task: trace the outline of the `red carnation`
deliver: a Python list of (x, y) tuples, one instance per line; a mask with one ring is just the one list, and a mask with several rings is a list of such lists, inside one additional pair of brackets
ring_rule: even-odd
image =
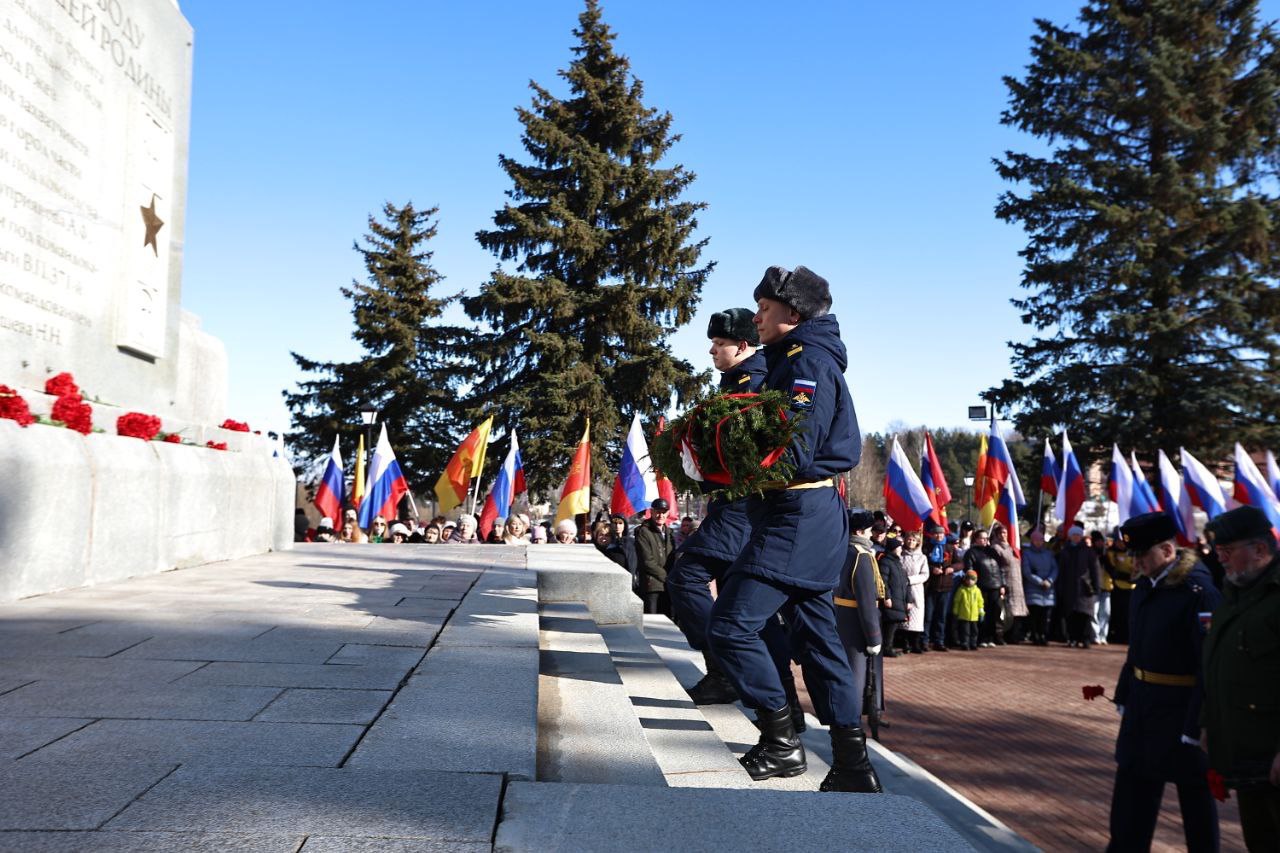
[(0, 385), (0, 418), (15, 420), (21, 427), (25, 427), (34, 422), (34, 419), (25, 400), (13, 389), (5, 385)]
[(231, 419), (227, 419), (221, 424), (221, 428), (232, 431), (243, 432), (249, 432), (250, 428), (247, 422), (241, 422)]
[(1218, 802), (1225, 802), (1229, 797), (1229, 792), (1224, 777), (1213, 769), (1209, 769), (1206, 774), (1206, 779), (1212, 795)]
[(71, 374), (67, 372), (56, 374), (45, 382), (45, 393), (59, 398), (71, 395), (79, 397), (81, 393)]
[(176, 433), (168, 433), (163, 435), (162, 441), (169, 443), (175, 443), (182, 444), (182, 437)]
[(160, 419), (156, 416), (135, 412), (131, 412), (118, 417), (116, 426), (118, 435), (137, 438), (150, 441), (160, 432)]
[(1099, 697), (1105, 698), (1105, 688), (1100, 685), (1087, 685), (1082, 687), (1083, 699), (1090, 701)]
[(92, 432), (92, 411), (89, 404), (82, 402), (78, 396), (66, 395), (58, 398), (53, 406), (51, 414), (53, 419), (61, 422), (68, 428), (84, 434)]
[(226, 442), (215, 442), (210, 440), (206, 442), (206, 447), (212, 449), (225, 451), (229, 448)]

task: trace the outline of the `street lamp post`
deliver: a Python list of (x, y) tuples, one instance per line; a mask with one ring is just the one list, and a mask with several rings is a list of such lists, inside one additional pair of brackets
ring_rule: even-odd
[(378, 411), (371, 408), (367, 408), (360, 410), (361, 418), (365, 428), (366, 444), (366, 451), (367, 457), (365, 461), (367, 466), (371, 465), (373, 450), (373, 429), (378, 417)]
[(967, 489), (966, 510), (966, 520), (972, 522), (972, 489), (975, 479), (973, 476), (966, 476), (962, 479)]

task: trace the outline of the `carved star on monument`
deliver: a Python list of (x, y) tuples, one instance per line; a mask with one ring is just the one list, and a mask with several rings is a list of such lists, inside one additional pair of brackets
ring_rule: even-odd
[(153, 193), (149, 206), (139, 207), (145, 226), (144, 248), (149, 245), (153, 249), (153, 253), (158, 257), (157, 234), (165, 223), (158, 216), (155, 209), (156, 197)]

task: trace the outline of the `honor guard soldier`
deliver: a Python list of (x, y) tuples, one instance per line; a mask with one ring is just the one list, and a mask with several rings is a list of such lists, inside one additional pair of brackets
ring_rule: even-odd
[(761, 631), (782, 610), (797, 641), (803, 644), (806, 668), (815, 678), (809, 685), (819, 718), (831, 723), (833, 767), (821, 786), (822, 790), (860, 790), (865, 741), (858, 716), (858, 691), (837, 631), (833, 593), (848, 552), (848, 520), (833, 478), (859, 463), (861, 440), (851, 397), (843, 376), (848, 361), (836, 318), (828, 314), (831, 302), (828, 281), (802, 266), (793, 271), (771, 266), (754, 292), (758, 307), (754, 318), (768, 363), (767, 387), (784, 391), (790, 397), (792, 413), (804, 416), (803, 428), (786, 452), (794, 468), (793, 480), (746, 500), (751, 531), (747, 546), (728, 569), (713, 608), (707, 634), (712, 651), (746, 703), (756, 709), (760, 740), (739, 760), (754, 780), (795, 776), (807, 770), (805, 754), (794, 727), (786, 693)]
[(1250, 851), (1280, 851), (1280, 557), (1271, 521), (1261, 509), (1242, 505), (1211, 520), (1207, 527), (1224, 570), (1224, 602), (1214, 611), (1204, 657), (1205, 703), (1203, 717), (1210, 764), (1236, 792), (1244, 841)]
[[(882, 636), (878, 602), (885, 597), (883, 582), (870, 541), (867, 535), (874, 520), (871, 512), (861, 509), (853, 509), (848, 512), (851, 534), (846, 560), (834, 596), (838, 631), (850, 663), (855, 685), (867, 685), (869, 676), (875, 689), (869, 691), (859, 690), (856, 713), (859, 719), (865, 713), (874, 720), (882, 708), (883, 660), (881, 656)], [(862, 769), (865, 777), (862, 792), (878, 792), (882, 790), (877, 776), (864, 751)]]
[(1129, 650), (1115, 692), (1115, 701), (1122, 718), (1116, 748), (1117, 769), (1111, 806), (1109, 852), (1145, 851), (1150, 848), (1166, 783), (1176, 784), (1187, 846), (1190, 852), (1217, 851), (1219, 838), (1216, 806), (1206, 779), (1207, 757), (1199, 747), (1201, 696), (1200, 666), (1202, 647), (1212, 612), (1221, 599), (1210, 574), (1193, 551), (1176, 548), (1177, 527), (1171, 516), (1157, 511), (1133, 517), (1120, 528), (1138, 579), (1131, 600)]
[[(707, 675), (688, 692), (696, 704), (733, 703), (740, 697), (708, 648), (706, 634), (713, 601), (708, 586), (713, 580), (720, 584), (725, 571), (746, 546), (750, 533), (745, 499), (730, 502), (722, 498), (711, 498), (704, 522), (679, 548), (674, 566), (667, 576), (666, 586), (675, 620), (692, 648), (703, 653)], [(756, 393), (763, 384), (767, 370), (765, 358), (758, 350), (759, 337), (752, 319), (754, 312), (746, 308), (731, 308), (712, 315), (706, 333), (712, 344), (710, 351), (714, 366), (721, 371), (720, 391), (727, 393)]]

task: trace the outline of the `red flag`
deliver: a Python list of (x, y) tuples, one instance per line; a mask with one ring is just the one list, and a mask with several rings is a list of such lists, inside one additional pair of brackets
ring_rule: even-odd
[(952, 498), (930, 435), (926, 430), (924, 453), (922, 460), (921, 482), (929, 496), (932, 509), (930, 516), (934, 522), (945, 527), (947, 522), (945, 507), (951, 502)]

